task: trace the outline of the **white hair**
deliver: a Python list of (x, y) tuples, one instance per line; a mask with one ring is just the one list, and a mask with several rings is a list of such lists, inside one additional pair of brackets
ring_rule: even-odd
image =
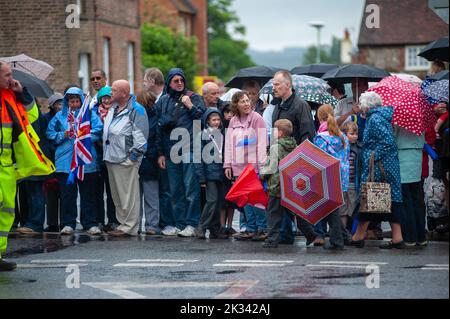
[(374, 92), (364, 92), (366, 93), (362, 93), (359, 100), (360, 104), (361, 111), (365, 114), (367, 114), (371, 109), (382, 106), (382, 100), (381, 96)]

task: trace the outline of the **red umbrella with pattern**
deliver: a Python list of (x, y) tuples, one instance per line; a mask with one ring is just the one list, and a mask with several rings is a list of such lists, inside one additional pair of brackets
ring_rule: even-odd
[(425, 97), (419, 87), (411, 83), (404, 81), (398, 77), (394, 76), (391, 76), (384, 79), (372, 87), (367, 90), (370, 91), (375, 92), (381, 96), (383, 104), (383, 106), (390, 106), (394, 107), (394, 111), (392, 123), (393, 124), (403, 128), (419, 136), (428, 128), (433, 127), (435, 122), (435, 117), (431, 107), (427, 102)]
[(340, 161), (322, 150), (308, 140), (306, 140), (287, 156), (280, 161), (279, 165), (281, 193), (281, 205), (287, 208), (293, 213), (314, 225), (338, 208), (343, 205), (343, 196), (340, 172)]

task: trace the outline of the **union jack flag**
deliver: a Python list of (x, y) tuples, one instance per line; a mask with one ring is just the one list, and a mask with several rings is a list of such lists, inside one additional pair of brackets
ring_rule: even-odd
[(72, 185), (74, 182), (75, 176), (82, 182), (84, 179), (84, 165), (92, 163), (93, 158), (91, 150), (92, 149), (91, 130), (91, 122), (89, 104), (89, 94), (84, 98), (84, 102), (77, 116), (74, 120), (74, 125), (75, 139), (69, 177), (67, 183)]

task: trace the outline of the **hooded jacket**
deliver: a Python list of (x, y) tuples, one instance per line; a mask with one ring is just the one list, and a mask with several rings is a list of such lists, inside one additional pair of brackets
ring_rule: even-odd
[[(70, 173), (70, 168), (74, 147), (75, 138), (66, 138), (63, 133), (69, 129), (68, 120), (69, 110), (68, 99), (68, 95), (78, 95), (81, 100), (81, 104), (83, 104), (85, 98), (82, 90), (73, 86), (73, 88), (68, 89), (64, 97), (62, 110), (57, 113), (50, 122), (47, 129), (47, 138), (52, 141), (56, 146), (55, 158), (56, 172), (59, 173)], [(100, 139), (103, 126), (99, 118), (96, 113), (91, 111), (91, 137), (93, 144)], [(97, 158), (97, 153), (94, 145), (91, 149), (91, 151), (93, 158), (92, 163), (84, 166), (84, 173), (92, 173), (99, 170)], [(75, 111), (75, 117), (78, 116), (80, 109)]]
[(350, 146), (346, 135), (342, 133), (344, 140), (345, 147), (343, 146), (342, 141), (340, 136), (336, 136), (330, 135), (328, 131), (325, 131), (318, 134), (314, 139), (314, 144), (328, 154), (334, 157), (340, 161), (340, 170), (342, 190), (344, 192), (348, 190), (349, 186), (349, 181), (350, 173), (349, 166)]
[[(225, 180), (223, 165), (223, 154), (225, 142), (225, 138), (221, 129), (211, 129), (208, 125), (208, 119), (211, 114), (218, 114), (222, 119), (220, 111), (214, 108), (209, 108), (204, 114), (202, 119), (204, 130), (195, 138), (201, 138), (201, 146), (202, 162), (195, 165), (197, 175), (201, 184), (211, 181), (216, 181), (221, 182)], [(206, 154), (210, 155), (210, 158), (205, 158)]]
[[(158, 114), (158, 133), (161, 144), (159, 147), (159, 155), (169, 156), (171, 147), (178, 143), (180, 140), (170, 140), (170, 133), (176, 128), (182, 128), (187, 129), (190, 135), (190, 148), (192, 151), (193, 129), (193, 120), (201, 120), (201, 118), (206, 109), (204, 105), (203, 98), (191, 91), (189, 91), (185, 88), (182, 92), (176, 92), (170, 88), (170, 82), (177, 75), (182, 76), (186, 85), (185, 76), (182, 70), (178, 68), (170, 70), (169, 75), (168, 75), (164, 92), (166, 93), (160, 98), (155, 106)], [(194, 106), (190, 110), (184, 106), (181, 100), (183, 95), (189, 96)]]
[(283, 137), (278, 139), (278, 142), (271, 145), (270, 150), (269, 156), (264, 166), (260, 169), (260, 174), (263, 180), (267, 180), (267, 190), (270, 196), (279, 198), (281, 195), (280, 182), (280, 178), (278, 166), (279, 162), (293, 151), (297, 146), (295, 138), (291, 137)]
[(127, 106), (119, 114), (115, 114), (115, 110), (119, 106), (116, 104), (111, 107), (104, 121), (103, 143), (104, 147), (103, 149), (104, 161), (113, 164), (119, 164), (124, 162), (128, 159), (135, 162), (140, 162), (147, 149), (147, 142), (149, 131), (148, 117), (143, 106), (136, 102), (135, 96), (130, 96)]
[(392, 124), (392, 116), (394, 111), (392, 107), (387, 106), (385, 107), (377, 107), (369, 111), (367, 115), (366, 127), (364, 131), (362, 155), (362, 159), (363, 167), (361, 179), (362, 183), (366, 182), (369, 172), (370, 158), (373, 151), (375, 158), (375, 182), (381, 182), (381, 174), (377, 164), (378, 161), (381, 161), (385, 172), (387, 181), (391, 187), (391, 197), (393, 202), (402, 202), (400, 170), (400, 164), (398, 154), (397, 144), (394, 135)]

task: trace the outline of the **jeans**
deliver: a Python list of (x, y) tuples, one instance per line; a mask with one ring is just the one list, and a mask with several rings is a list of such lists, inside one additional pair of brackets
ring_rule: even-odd
[(168, 170), (166, 169), (164, 170), (160, 170), (159, 191), (160, 218), (160, 228), (163, 229), (167, 226), (171, 226), (175, 227), (176, 224), (174, 215), (173, 214), (172, 202), (169, 183)]
[(266, 213), (265, 210), (253, 206), (247, 205), (244, 208), (245, 216), (247, 224), (246, 225), (246, 231), (249, 232), (253, 233), (259, 231), (266, 231), (267, 227)]
[(26, 222), (24, 226), (28, 228), (32, 229), (37, 232), (42, 232), (45, 219), (45, 199), (43, 191), (43, 181), (24, 181), (26, 189), (27, 195), (27, 202), (29, 209), (29, 214)]
[(57, 173), (57, 177), (59, 182), (61, 194), (61, 227), (69, 226), (74, 229), (76, 228), (77, 208), (77, 200), (78, 190), (80, 193), (80, 220), (81, 224), (85, 230), (97, 225), (96, 220), (95, 197), (95, 192), (93, 188), (94, 187), (97, 173), (88, 173), (84, 174), (84, 181), (77, 180), (76, 178), (74, 184), (67, 185), (68, 174), (62, 173)]
[(418, 182), (416, 183), (402, 184), (403, 208), (403, 215), (401, 219), (401, 228), (404, 241), (410, 243), (416, 243), (426, 241), (425, 218), (425, 211), (420, 201), (422, 182)]
[(181, 230), (188, 226), (197, 227), (200, 219), (200, 186), (195, 169), (195, 164), (191, 163), (184, 163), (174, 164), (171, 160), (167, 160), (166, 164), (169, 177), (170, 194), (171, 194), (173, 214), (175, 219), (176, 227)]

